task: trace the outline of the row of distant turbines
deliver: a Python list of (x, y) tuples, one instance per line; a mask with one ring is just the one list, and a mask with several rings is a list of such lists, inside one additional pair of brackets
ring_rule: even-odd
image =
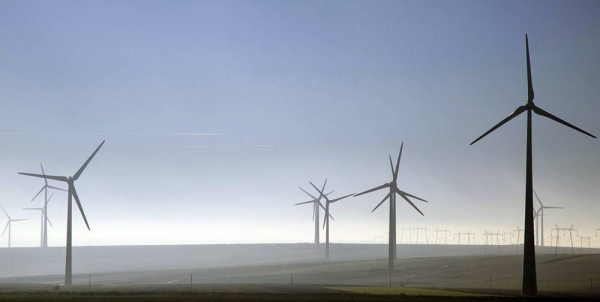
[[(550, 119), (593, 138), (597, 137), (559, 118), (537, 106), (534, 102), (534, 93), (532, 79), (528, 41), (528, 38), (526, 34), (526, 55), (528, 96), (524, 105), (518, 107), (515, 111), (472, 142), (472, 145), (519, 115), (525, 112), (527, 113), (526, 165), (525, 186), (525, 210), (524, 243), (522, 294), (529, 296), (537, 296), (537, 279), (535, 253), (534, 218), (533, 163), (532, 140), (532, 117), (533, 113)], [(409, 197), (425, 201), (422, 199), (399, 190), (396, 184), (400, 155), (396, 164), (396, 169), (394, 169), (390, 155), (390, 165), (392, 165), (393, 180), (391, 182), (355, 195), (357, 196), (385, 188), (389, 188), (389, 192), (383, 200), (376, 206), (374, 210), (378, 208), (385, 200), (390, 199), (389, 234), (389, 246), (388, 265), (390, 270), (394, 270), (394, 264), (396, 244), (396, 194), (404, 199), (416, 209), (419, 213), (424, 214), (407, 198)], [(328, 197), (315, 187), (319, 192), (320, 196), (330, 203)], [(326, 206), (325, 222), (329, 222), (329, 213)], [(316, 199), (314, 206), (316, 208), (322, 206)], [(542, 213), (545, 207), (542, 207)]]
[[(477, 233), (471, 231), (465, 232), (458, 231), (454, 232), (447, 229), (438, 229), (428, 232), (419, 232), (419, 230), (423, 230), (428, 228), (402, 228), (397, 230), (397, 234), (400, 232), (406, 232), (409, 234), (408, 239), (408, 243), (401, 234), (396, 236), (400, 238), (397, 244), (428, 245), (473, 245), (477, 244)], [(518, 245), (522, 243), (522, 236), (523, 230), (518, 227), (511, 231), (498, 231), (486, 230), (481, 233), (481, 242), (485, 245)], [(562, 233), (562, 238), (568, 236), (572, 238), (574, 232), (576, 237), (580, 237), (578, 229), (573, 228), (573, 224), (568, 228), (561, 228), (556, 225), (556, 228), (551, 229), (551, 235), (547, 237), (551, 242), (549, 246), (557, 246)], [(385, 236), (376, 236), (372, 237), (371, 243), (387, 243), (388, 232), (385, 232)], [(424, 234), (424, 240), (419, 241), (418, 233)], [(590, 242), (593, 236), (583, 236), (582, 234), (581, 238), (589, 238)], [(597, 228), (595, 237), (598, 237), (598, 230)], [(433, 240), (429, 240), (427, 235), (431, 236)], [(415, 234), (414, 238), (411, 234)], [(536, 240), (540, 240), (536, 236)], [(535, 246), (542, 246), (537, 244)]]

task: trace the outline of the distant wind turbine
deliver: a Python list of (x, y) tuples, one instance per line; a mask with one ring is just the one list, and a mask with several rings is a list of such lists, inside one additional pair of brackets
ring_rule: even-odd
[[(540, 205), (540, 206), (536, 212), (536, 218), (542, 217), (541, 218), (541, 246), (544, 246), (544, 209), (565, 209), (562, 207), (546, 206), (542, 203), (535, 190), (533, 190), (534, 194)], [(540, 220), (538, 218), (536, 222), (536, 227), (539, 234), (539, 229), (537, 224)], [(539, 241), (539, 236), (538, 239)]]
[(40, 241), (41, 247), (44, 247), (44, 243), (45, 235), (47, 235), (47, 231), (46, 230), (48, 222), (52, 228), (53, 226), (48, 217), (47, 216), (47, 205), (50, 201), (52, 198), (54, 193), (53, 192), (47, 200), (44, 207), (38, 208), (23, 208), (23, 210), (39, 210), (41, 214), (41, 233)]
[(396, 194), (400, 195), (404, 199), (416, 210), (422, 215), (425, 215), (407, 198), (409, 197), (426, 202), (427, 201), (406, 192), (400, 190), (397, 185), (397, 181), (400, 161), (403, 147), (403, 143), (402, 142), (395, 169), (393, 165), (391, 156), (389, 156), (393, 179), (391, 182), (360, 193), (353, 196), (355, 197), (389, 187), (389, 192), (384, 199), (371, 211), (373, 212), (384, 202), (389, 198), (390, 200), (389, 227), (389, 247), (388, 270), (394, 270), (394, 261), (396, 257)]
[[(44, 216), (47, 212), (47, 203), (49, 202), (48, 193), (48, 188), (67, 192), (66, 191), (66, 190), (56, 187), (49, 185), (47, 179), (43, 178), (45, 183), (44, 185), (36, 195), (32, 198), (31, 202), (37, 198), (41, 193), (43, 190), (44, 192)], [(47, 226), (47, 221), (42, 218), (42, 222), (43, 226), (42, 225), (41, 247), (44, 247), (42, 248), (48, 247)], [(42, 171), (42, 175), (46, 175), (43, 167), (41, 163), (40, 162), (40, 166)]]
[(330, 204), (353, 195), (354, 194), (351, 194), (338, 198), (332, 200), (328, 199), (328, 197), (311, 182), (309, 182), (313, 187), (315, 189), (320, 193), (320, 197), (322, 197), (326, 200), (324, 224), (323, 227), (326, 228), (326, 259), (329, 259), (329, 216), (330, 218), (329, 210), (329, 206)]
[(72, 177), (58, 176), (36, 174), (19, 172), (18, 174), (66, 182), (68, 185), (68, 194), (67, 217), (67, 233), (66, 256), (65, 281), (65, 285), (72, 285), (72, 199), (74, 198), (89, 231), (90, 228), (80, 202), (74, 183), (81, 175), (84, 170), (105, 142), (104, 140), (80, 168)]
[(511, 114), (471, 143), (472, 145), (487, 135), (522, 113), (527, 111), (527, 142), (526, 175), (525, 206), (525, 221), (524, 244), (523, 274), (522, 291), (522, 295), (537, 296), (537, 284), (536, 269), (533, 220), (534, 211), (533, 206), (533, 170), (532, 166), (533, 162), (532, 157), (532, 112), (548, 118), (571, 128), (594, 138), (597, 138), (589, 133), (547, 112), (534, 104), (534, 92), (532, 84), (528, 39), (526, 34), (526, 52), (527, 66), (528, 98), (526, 104), (519, 107)]
[(11, 246), (11, 236), (12, 226), (12, 222), (28, 220), (29, 219), (12, 219), (3, 207), (3, 206), (0, 205), (0, 206), (6, 215), (8, 219), (8, 221), (4, 230), (2, 234), (2, 236), (4, 235), (7, 229), (8, 229), (9, 233), (8, 238), (8, 248), (12, 247)]
[[(320, 210), (319, 207), (323, 208), (325, 211), (325, 208), (320, 201), (321, 197), (322, 196), (316, 197), (314, 196), (303, 189), (303, 188), (299, 187), (299, 189), (312, 198), (312, 200), (295, 204), (295, 205), (299, 205), (311, 203), (313, 204), (313, 220), (315, 224), (314, 239), (315, 244), (317, 245), (320, 243), (319, 232), (319, 214)], [(324, 191), (327, 180), (325, 180), (323, 187), (321, 191)], [(327, 194), (328, 195), (334, 192), (335, 191), (332, 191)]]

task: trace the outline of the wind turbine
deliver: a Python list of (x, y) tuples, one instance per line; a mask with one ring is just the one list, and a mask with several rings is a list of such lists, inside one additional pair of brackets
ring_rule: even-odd
[[(539, 209), (538, 210), (537, 217), (541, 217), (541, 245), (544, 246), (544, 209), (563, 209), (563, 207), (546, 206), (542, 203), (537, 194), (533, 189), (534, 194), (540, 205)], [(539, 233), (539, 228), (538, 231)]]
[[(309, 193), (302, 188), (300, 186), (299, 189), (312, 198), (312, 200), (295, 204), (295, 205), (299, 205), (304, 204), (313, 203), (313, 220), (315, 223), (315, 229), (314, 240), (316, 245), (320, 244), (319, 231), (319, 206), (324, 209), (326, 209), (325, 208), (320, 201), (321, 197), (320, 195), (318, 198)], [(327, 180), (325, 180), (322, 191), (324, 191)], [(332, 191), (327, 194), (328, 195), (334, 192), (335, 191)]]
[(89, 231), (90, 228), (85, 215), (75, 188), (74, 183), (81, 175), (84, 170), (105, 142), (104, 140), (80, 168), (72, 177), (58, 176), (36, 174), (19, 172), (18, 174), (54, 180), (66, 182), (68, 185), (68, 194), (67, 217), (67, 232), (66, 255), (65, 281), (65, 285), (72, 285), (72, 199), (74, 198)]
[(389, 187), (389, 193), (384, 198), (372, 211), (373, 212), (384, 202), (389, 198), (390, 200), (389, 227), (389, 247), (388, 270), (394, 270), (394, 261), (396, 257), (396, 194), (400, 195), (404, 199), (422, 215), (425, 215), (407, 198), (410, 197), (426, 202), (428, 201), (425, 200), (398, 189), (397, 182), (400, 161), (403, 147), (403, 143), (402, 142), (395, 169), (393, 165), (391, 156), (389, 156), (390, 164), (393, 178), (391, 182), (382, 185), (355, 195), (353, 196), (355, 197)]
[(28, 220), (29, 219), (12, 219), (3, 207), (3, 206), (0, 205), (0, 206), (6, 215), (8, 219), (8, 221), (2, 235), (3, 236), (7, 229), (9, 230), (8, 241), (8, 248), (12, 247), (11, 246), (11, 238), (12, 222)]
[(52, 193), (50, 197), (47, 200), (44, 207), (38, 208), (23, 208), (23, 210), (39, 210), (41, 213), (41, 239), (40, 237), (41, 244), (40, 242), (41, 247), (44, 247), (44, 236), (48, 234), (45, 232), (48, 222), (52, 228), (53, 226), (48, 217), (47, 216), (47, 205), (52, 198), (54, 193)]
[(522, 295), (537, 296), (537, 284), (535, 254), (533, 222), (533, 170), (532, 166), (533, 162), (532, 157), (532, 112), (548, 118), (594, 138), (597, 138), (589, 133), (547, 112), (534, 104), (534, 92), (532, 82), (529, 51), (527, 33), (526, 35), (526, 47), (527, 69), (528, 91), (528, 98), (526, 104), (519, 107), (507, 117), (482, 135), (471, 143), (472, 145), (487, 135), (522, 113), (527, 111), (527, 142), (526, 165), (525, 213), (524, 252), (523, 269)]
[[(47, 180), (45, 177), (44, 180), (45, 184), (44, 185), (36, 195), (32, 198), (31, 202), (37, 198), (41, 193), (43, 190), (44, 192), (44, 204), (45, 202), (43, 215), (47, 214), (47, 203), (49, 202), (48, 193), (48, 188), (62, 191), (66, 191), (66, 190), (56, 187), (49, 185)], [(42, 248), (48, 247), (47, 232), (47, 221), (49, 221), (42, 218), (42, 222), (43, 226), (42, 225), (41, 247), (44, 247)], [(40, 162), (40, 166), (42, 171), (42, 175), (45, 175), (44, 169), (41, 163)]]
[(323, 228), (326, 228), (326, 259), (329, 259), (329, 216), (330, 218), (329, 211), (329, 206), (330, 204), (335, 202), (353, 195), (354, 194), (351, 194), (331, 200), (320, 190), (310, 182), (309, 182), (313, 187), (315, 189), (320, 193), (320, 197), (323, 197), (326, 201), (326, 205), (324, 223)]

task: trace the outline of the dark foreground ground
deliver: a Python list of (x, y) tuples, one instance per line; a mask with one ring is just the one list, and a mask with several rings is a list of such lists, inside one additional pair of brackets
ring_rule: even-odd
[[(358, 294), (316, 285), (304, 285), (294, 286), (275, 284), (250, 285), (246, 284), (204, 284), (191, 288), (187, 286), (149, 287), (144, 290), (138, 287), (126, 288), (119, 290), (108, 288), (93, 290), (80, 286), (69, 288), (55, 286), (51, 288), (37, 287), (33, 285), (21, 287), (15, 286), (8, 292), (5, 287), (0, 294), (0, 301), (410, 301), (553, 301), (567, 300), (572, 301), (593, 301), (597, 296), (582, 293), (576, 294), (560, 294), (545, 292), (540, 292), (540, 297), (522, 297), (516, 290), (450, 289), (442, 289), (449, 294), (458, 296), (440, 296), (436, 290), (428, 289), (408, 288), (410, 294)], [(389, 287), (369, 287), (375, 291), (394, 289)], [(348, 290), (354, 287), (343, 287)]]

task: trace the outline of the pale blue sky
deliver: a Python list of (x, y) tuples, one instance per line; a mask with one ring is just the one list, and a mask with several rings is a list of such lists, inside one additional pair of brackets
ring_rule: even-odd
[[(15, 216), (33, 219), (14, 226), (13, 244), (32, 247), (38, 243), (38, 214), (21, 211), (43, 182), (15, 174), (19, 172), (38, 172), (40, 161), (51, 174), (72, 175), (102, 140), (107, 142), (76, 185), (92, 229), (89, 233), (76, 213), (74, 245), (266, 242), (304, 242), (312, 240), (311, 208), (292, 205), (307, 199), (297, 186), (309, 189), (308, 181), (321, 182), (328, 176), (330, 187), (340, 194), (356, 193), (391, 180), (387, 155), (395, 156), (402, 141), (406, 144), (398, 183), (403, 190), (432, 201), (428, 204), (417, 203), (426, 216), (422, 217), (403, 202), (398, 207), (398, 227), (424, 226), (476, 231), (493, 230), (508, 231), (522, 226), (524, 202), (525, 117), (519, 117), (475, 145), (468, 144), (527, 100), (524, 34), (529, 33), (536, 103), (546, 110), (599, 136), (600, 4), (591, 1), (89, 1), (1, 1), (0, 6), (0, 179), (0, 202)], [(534, 185), (541, 198), (549, 204), (566, 208), (545, 218), (547, 234), (551, 224), (576, 225), (582, 235), (595, 235), (599, 206), (600, 143), (541, 117), (534, 118)], [(341, 201), (333, 205), (332, 241), (366, 241), (387, 231), (387, 207), (370, 214), (385, 192)], [(55, 225), (49, 235), (51, 245), (65, 245), (66, 194), (57, 193), (48, 212)], [(167, 135), (177, 133), (210, 133), (219, 135)]]

